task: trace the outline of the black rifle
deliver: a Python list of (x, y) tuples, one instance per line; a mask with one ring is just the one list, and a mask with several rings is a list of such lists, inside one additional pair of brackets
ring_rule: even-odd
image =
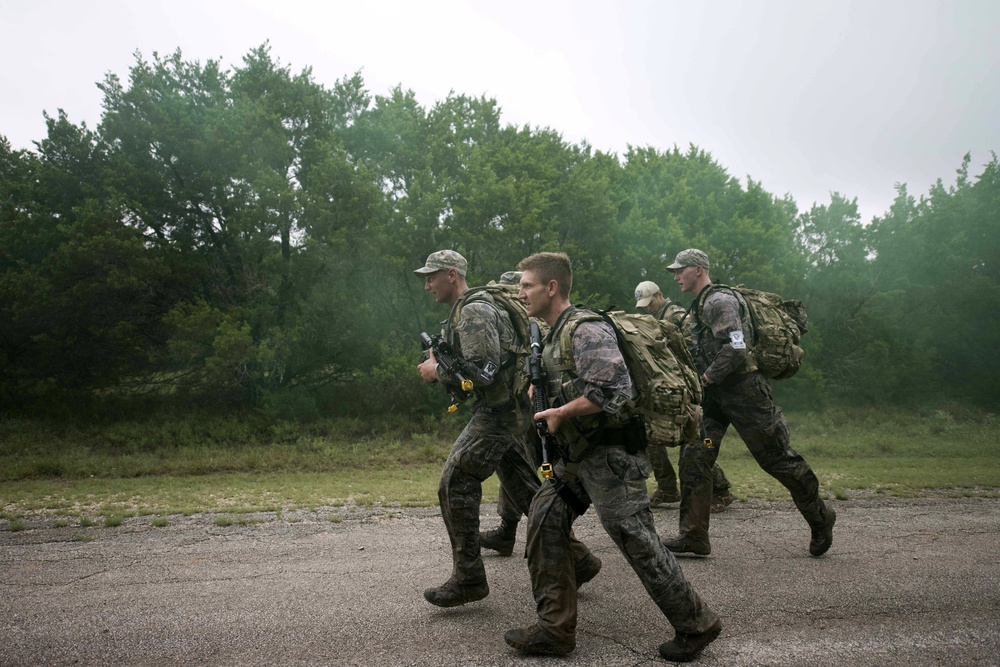
[[(542, 369), (542, 345), (540, 327), (533, 320), (530, 324), (530, 341), (531, 353), (526, 359), (527, 372), (533, 389), (533, 410), (536, 414), (549, 408), (545, 388), (545, 380)], [(551, 435), (545, 420), (539, 419), (534, 422), (541, 448), (541, 466), (540, 470), (543, 478), (548, 479), (553, 478), (553, 468), (549, 458), (549, 442)]]
[[(556, 475), (549, 457), (549, 445), (555, 441), (555, 436), (550, 432), (545, 419), (537, 419), (534, 423), (541, 450), (541, 462), (540, 471), (543, 478), (554, 485), (556, 491), (577, 515), (584, 515), (590, 503), (584, 503), (566, 483)], [(545, 390), (545, 379), (542, 367), (542, 341), (539, 325), (535, 322), (530, 322), (530, 342), (531, 352), (525, 361), (527, 370), (533, 389), (533, 407), (535, 415), (549, 408), (549, 404)], [(575, 465), (569, 462), (566, 472)]]
[(448, 407), (448, 412), (454, 412), (458, 409), (458, 405), (472, 395), (473, 387), (473, 382), (462, 375), (462, 360), (455, 355), (451, 347), (441, 336), (436, 334), (432, 336), (423, 331), (419, 336), (426, 351), (432, 350), (437, 361), (449, 374), (458, 379), (459, 383), (457, 388), (452, 385), (447, 386), (454, 403)]

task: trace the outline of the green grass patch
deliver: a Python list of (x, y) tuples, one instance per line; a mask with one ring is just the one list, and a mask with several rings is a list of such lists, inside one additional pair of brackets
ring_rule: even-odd
[[(300, 424), (270, 423), (251, 417), (195, 415), (99, 424), (58, 424), (6, 418), (0, 423), (0, 506), (11, 524), (37, 514), (62, 522), (78, 517), (80, 528), (93, 527), (102, 516), (105, 527), (128, 516), (160, 516), (218, 513), (217, 526), (253, 523), (253, 514), (272, 513), (279, 518), (287, 511), (344, 506), (422, 507), (436, 505), (438, 476), (451, 444), (465, 422), (465, 416), (406, 423), (364, 422), (355, 418)], [(906, 497), (943, 489), (956, 496), (1000, 494), (1000, 423), (992, 414), (937, 407), (923, 411), (858, 409), (789, 414), (793, 447), (807, 459), (819, 478), (824, 497), (848, 499), (860, 491)], [(732, 428), (722, 444), (720, 459), (738, 498), (787, 499), (787, 491), (759, 468)], [(494, 476), (484, 484), (484, 502), (496, 502), (498, 484)], [(336, 512), (328, 517), (332, 523), (343, 519)], [(668, 453), (676, 466), (677, 450)]]

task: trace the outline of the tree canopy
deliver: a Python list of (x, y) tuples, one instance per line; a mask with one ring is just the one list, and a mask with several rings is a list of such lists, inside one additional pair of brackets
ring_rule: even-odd
[(432, 251), (452, 247), (470, 260), (470, 284), (489, 282), (537, 250), (565, 251), (574, 262), (574, 301), (631, 309), (635, 284), (653, 279), (674, 299), (685, 304), (664, 267), (681, 248), (700, 247), (711, 256), (713, 279), (758, 287), (803, 300), (811, 316), (805, 371), (785, 384), (800, 406), (819, 406), (828, 401), (933, 401), (942, 395), (994, 407), (1000, 397), (996, 348), (1000, 302), (1000, 178), (996, 156), (975, 175), (966, 155), (952, 184), (939, 181), (925, 196), (913, 197), (902, 183), (892, 208), (866, 225), (854, 200), (835, 192), (828, 203), (800, 212), (792, 198), (772, 196), (758, 181), (733, 178), (703, 147), (631, 147), (621, 156), (566, 142), (555, 128), (505, 125), (496, 100), (453, 93), (426, 109), (403, 87), (373, 96), (357, 73), (324, 88), (308, 69), (295, 73), (275, 59), (265, 43), (233, 68), (184, 60), (180, 51), (146, 60), (138, 53), (126, 83), (111, 74), (99, 86), (104, 95), (102, 120), (94, 130), (71, 122), (64, 112), (47, 119), (47, 136), (31, 151), (15, 150), (0, 136), (0, 398), (7, 407), (87, 395), (148, 393), (274, 406), (297, 413), (321, 410), (424, 411), (429, 395), (415, 374), (419, 331), (434, 329), (446, 313), (422, 293), (423, 283), (412, 273)]

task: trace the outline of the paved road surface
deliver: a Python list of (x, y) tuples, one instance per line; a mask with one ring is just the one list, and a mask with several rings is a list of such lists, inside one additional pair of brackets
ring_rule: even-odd
[[(577, 650), (567, 658), (521, 658), (502, 641), (504, 630), (534, 622), (533, 603), (524, 559), (486, 557), (491, 595), (483, 601), (447, 611), (431, 606), (422, 597), (423, 588), (441, 583), (451, 571), (447, 538), (437, 510), (354, 510), (340, 523), (331, 522), (329, 509), (227, 527), (217, 526), (211, 516), (172, 519), (169, 527), (153, 528), (148, 517), (131, 519), (117, 528), (31, 526), (21, 532), (0, 531), (0, 665), (539, 665), (634, 666), (662, 664), (656, 648), (673, 634), (591, 512), (578, 521), (576, 531), (604, 560), (604, 571), (581, 591)], [(710, 558), (682, 560), (683, 571), (723, 619), (723, 635), (705, 651), (699, 664), (737, 666), (837, 666), (1000, 665), (1000, 499), (925, 499), (839, 501), (834, 548), (821, 560), (807, 556), (808, 530), (789, 503), (736, 503), (729, 512), (713, 518), (713, 554)], [(661, 536), (675, 532), (676, 509), (655, 510)], [(492, 506), (485, 506), (484, 526), (497, 523)]]

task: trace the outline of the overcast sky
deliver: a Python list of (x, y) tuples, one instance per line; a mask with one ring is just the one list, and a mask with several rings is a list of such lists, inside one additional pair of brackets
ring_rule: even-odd
[(645, 0), (504, 0), (366, 0), (314, 2), (295, 0), (0, 0), (0, 132), (17, 148), (30, 148), (46, 135), (42, 112), (64, 109), (72, 122), (98, 126), (102, 97), (95, 84), (111, 71), (126, 81), (137, 50), (146, 58), (180, 49), (185, 60), (221, 60), (224, 66), (239, 66), (247, 51), (269, 39), (273, 56), (296, 72), (312, 66), (315, 80), (325, 85), (360, 71), (371, 94), (384, 94), (397, 84), (412, 90), (426, 107), (454, 92), (496, 98), (506, 123), (554, 128), (569, 142), (587, 141), (596, 149), (623, 154), (628, 145), (686, 149), (693, 142), (745, 184), (748, 175), (776, 195), (791, 194), (803, 211), (835, 191), (858, 200), (864, 221), (887, 210), (894, 197), (894, 183), (907, 183), (910, 194), (923, 195), (939, 177), (950, 185), (965, 153), (971, 152), (974, 176), (1000, 147), (1000, 8), (998, 0), (761, 0), (757, 2)]

